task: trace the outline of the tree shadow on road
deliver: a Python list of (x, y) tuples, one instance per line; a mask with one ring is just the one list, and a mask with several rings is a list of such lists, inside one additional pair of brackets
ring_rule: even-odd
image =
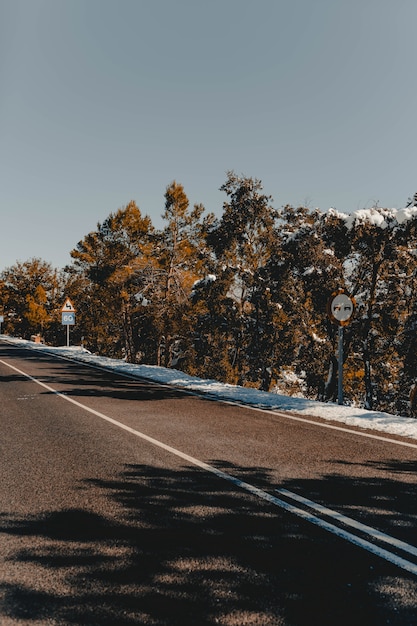
[[(60, 393), (73, 397), (102, 397), (135, 401), (162, 400), (183, 398), (189, 395), (186, 391), (166, 385), (156, 383), (139, 377), (131, 378), (103, 368), (99, 371), (93, 367), (87, 367), (83, 364), (66, 361), (59, 368), (59, 360), (48, 355), (37, 352), (33, 353), (27, 349), (26, 360), (33, 360), (41, 367), (44, 362), (43, 374), (38, 377), (41, 382), (55, 388), (58, 382)], [(32, 383), (25, 375), (17, 373), (12, 373), (6, 376), (0, 376), (0, 382), (23, 382)], [(16, 357), (16, 353), (11, 350), (9, 355), (6, 351), (5, 356)], [(53, 394), (53, 391), (43, 391), (45, 395)], [(53, 373), (50, 372), (51, 362), (54, 368)]]
[[(333, 467), (341, 471), (314, 479), (295, 479), (286, 483), (286, 488), (315, 500), (369, 525), (383, 529), (404, 541), (416, 545), (416, 530), (417, 508), (416, 489), (417, 461), (392, 459), (383, 461), (370, 460), (359, 464), (360, 470), (358, 475), (358, 462), (351, 462), (336, 460), (332, 462)], [(388, 474), (390, 478), (382, 478)]]
[[(24, 623), (131, 626), (135, 624), (180, 626), (309, 625), (315, 623), (321, 626), (369, 626), (417, 624), (414, 606), (402, 607), (401, 620), (392, 601), (377, 589), (382, 578), (394, 579), (398, 571), (366, 553), (359, 559), (349, 557), (360, 550), (238, 489), (232, 484), (197, 468), (183, 467), (169, 469), (132, 464), (112, 480), (92, 479), (83, 483), (84, 488), (102, 492), (114, 509), (114, 514), (106, 516), (87, 509), (54, 510), (31, 518), (14, 518), (3, 514), (0, 519), (6, 556), (0, 587), (0, 615)], [(245, 481), (273, 491), (271, 476), (267, 469), (245, 468), (222, 462), (213, 462), (218, 468)], [(416, 581), (404, 575), (411, 593), (417, 593)]]

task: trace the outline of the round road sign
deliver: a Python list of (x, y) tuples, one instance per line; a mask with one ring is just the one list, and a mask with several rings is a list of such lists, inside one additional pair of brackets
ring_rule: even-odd
[(342, 290), (341, 290), (332, 294), (332, 295), (329, 301), (328, 309), (329, 317), (333, 322), (342, 326), (349, 324), (355, 308), (355, 300)]

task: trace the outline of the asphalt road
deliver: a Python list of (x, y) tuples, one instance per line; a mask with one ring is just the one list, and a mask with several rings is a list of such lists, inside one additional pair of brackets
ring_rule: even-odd
[(356, 430), (331, 428), (321, 420), (294, 420), (289, 416), (219, 402), (141, 380), (133, 380), (73, 362), (0, 342), (0, 625), (173, 625), (348, 626), (417, 625), (416, 471), (417, 445), (411, 441), (374, 438)]

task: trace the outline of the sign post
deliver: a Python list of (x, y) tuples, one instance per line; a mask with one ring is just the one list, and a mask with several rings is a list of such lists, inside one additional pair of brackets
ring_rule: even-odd
[(67, 298), (61, 310), (62, 318), (62, 325), (67, 326), (67, 348), (70, 344), (69, 337), (69, 329), (70, 325), (75, 325), (75, 309), (72, 303), (69, 298)]
[(343, 406), (343, 361), (344, 357), (343, 352), (343, 326), (339, 326), (338, 329), (338, 404)]
[(4, 316), (2, 315), (0, 315), (0, 335), (1, 333), (1, 326), (4, 321)]
[(355, 300), (343, 289), (340, 289), (333, 293), (329, 299), (327, 308), (329, 317), (332, 322), (338, 325), (338, 404), (343, 406), (343, 332), (344, 326), (348, 325), (350, 322), (354, 312), (356, 304)]

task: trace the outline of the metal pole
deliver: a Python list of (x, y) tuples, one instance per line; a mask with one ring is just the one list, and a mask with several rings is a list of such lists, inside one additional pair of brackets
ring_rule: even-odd
[(69, 347), (69, 324), (67, 324), (67, 347)]
[(338, 330), (338, 404), (343, 406), (343, 327), (339, 325)]

